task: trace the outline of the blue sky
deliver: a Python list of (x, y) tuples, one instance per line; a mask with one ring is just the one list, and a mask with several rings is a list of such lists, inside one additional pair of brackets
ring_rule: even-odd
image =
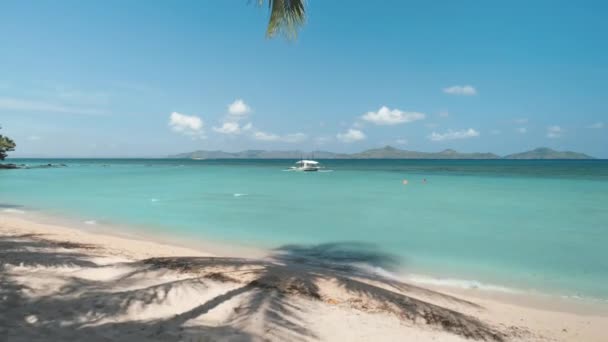
[(447, 148), (504, 154), (543, 146), (584, 152), (608, 159), (608, 44), (608, 3), (601, 1), (396, 1), (370, 2), (309, 0), (308, 19), (296, 42), (278, 38), (268, 40), (264, 35), (268, 12), (244, 0), (202, 1), (5, 1), (0, 4), (0, 123), (3, 133), (14, 138), (19, 146), (13, 156), (160, 156), (199, 149), (288, 149), (354, 151), (387, 145), (413, 150), (436, 151)]

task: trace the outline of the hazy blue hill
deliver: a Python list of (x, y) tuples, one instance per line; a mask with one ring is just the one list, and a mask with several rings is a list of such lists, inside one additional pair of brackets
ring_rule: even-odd
[[(246, 159), (295, 159), (306, 158), (329, 159), (500, 159), (501, 157), (492, 153), (462, 153), (451, 149), (447, 149), (440, 152), (422, 152), (403, 150), (390, 146), (372, 149), (352, 154), (336, 153), (325, 151), (304, 152), (299, 150), (283, 151), (249, 150), (234, 153), (219, 151), (198, 151), (168, 156), (172, 158), (211, 159), (233, 159), (237, 158)], [(549, 148), (542, 147), (530, 151), (508, 155), (501, 158), (506, 159), (595, 159), (585, 154), (568, 151), (556, 151)]]
[(320, 159), (350, 159), (353, 157), (349, 154), (343, 153), (336, 153), (328, 151), (320, 151), (316, 150), (318, 151), (314, 151), (310, 154), (305, 155), (308, 157)]
[(233, 154), (221, 151), (206, 151), (201, 150), (197, 151), (169, 156), (169, 158), (175, 158), (204, 159), (224, 159), (235, 158)]
[[(248, 150), (237, 152), (209, 151), (200, 150), (188, 153), (185, 153), (169, 156), (169, 158), (179, 158), (202, 159), (297, 159), (310, 156), (312, 154), (296, 150), (288, 151), (277, 151), (255, 150)], [(322, 156), (317, 156), (315, 152), (315, 157), (320, 158), (335, 158), (335, 155), (325, 151)]]
[(336, 153), (325, 151), (303, 152), (298, 150), (288, 151), (276, 151), (250, 150), (232, 153), (220, 151), (198, 151), (170, 156), (168, 158), (216, 159), (232, 159), (236, 158), (251, 159), (293, 159), (306, 158), (329, 159), (496, 159), (501, 157), (491, 153), (461, 153), (450, 149), (435, 153), (421, 152), (411, 151), (398, 149), (390, 146), (387, 146), (382, 148), (372, 149), (357, 153), (352, 154)]
[(471, 153), (461, 153), (451, 149), (447, 149), (438, 153), (430, 153), (430, 158), (439, 159), (497, 159), (501, 157), (497, 155), (492, 153), (477, 153), (479, 152)]
[(594, 159), (594, 158), (586, 154), (569, 151), (558, 151), (545, 147), (541, 147), (530, 151), (508, 155), (502, 158), (507, 159)]
[(367, 150), (362, 152), (349, 155), (348, 158), (363, 159), (496, 159), (501, 157), (494, 154), (488, 153), (461, 153), (450, 149), (435, 153), (411, 151), (398, 149), (391, 146), (387, 146), (380, 148)]

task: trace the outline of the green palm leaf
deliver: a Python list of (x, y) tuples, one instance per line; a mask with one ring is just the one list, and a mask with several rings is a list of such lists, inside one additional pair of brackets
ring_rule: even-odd
[[(297, 37), (298, 30), (305, 21), (305, 0), (268, 0), (268, 4), (270, 11), (270, 16), (266, 32), (266, 36), (270, 38), (274, 37), (278, 33), (282, 33), (288, 38), (292, 39)], [(263, 5), (266, 0), (259, 0), (257, 4)]]

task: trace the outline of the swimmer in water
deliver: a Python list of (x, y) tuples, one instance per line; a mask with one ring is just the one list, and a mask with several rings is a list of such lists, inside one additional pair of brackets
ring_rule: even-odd
[(427, 182), (426, 178), (424, 178), (422, 182), (424, 184), (428, 183)]

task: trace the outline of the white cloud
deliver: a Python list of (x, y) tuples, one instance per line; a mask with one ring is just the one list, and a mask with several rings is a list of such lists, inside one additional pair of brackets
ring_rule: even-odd
[(597, 122), (590, 125), (586, 127), (588, 128), (593, 129), (600, 129), (604, 127), (604, 123), (602, 122)]
[(245, 116), (251, 112), (251, 108), (241, 99), (237, 99), (232, 103), (228, 106), (228, 113), (233, 116)]
[(218, 127), (214, 126), (213, 129), (215, 131), (222, 134), (235, 135), (237, 135), (250, 130), (254, 127), (253, 126), (250, 122), (242, 126), (238, 122), (234, 121), (227, 121), (222, 124), (222, 125)]
[(405, 112), (398, 109), (392, 109), (392, 110), (385, 106), (383, 106), (376, 112), (368, 112), (362, 116), (362, 119), (366, 121), (371, 122), (377, 125), (393, 125), (421, 120), (425, 118), (425, 114), (416, 112)]
[(252, 124), (248, 123), (242, 127), (239, 122), (247, 117), (250, 112), (251, 112), (251, 108), (241, 99), (237, 99), (232, 103), (228, 105), (228, 111), (227, 115), (223, 119), (221, 124), (219, 127), (215, 126), (213, 128), (214, 131), (223, 134), (233, 135), (237, 135), (249, 130), (252, 129)]
[(515, 123), (520, 125), (528, 123), (528, 118), (518, 118), (520, 119), (515, 119), (514, 121)]
[(53, 104), (44, 102), (25, 100), (12, 98), (0, 97), (0, 109), (19, 111), (30, 111), (49, 112), (71, 114), (96, 115), (103, 114), (105, 111), (89, 108), (80, 108), (68, 106)]
[(460, 131), (449, 130), (445, 133), (441, 134), (441, 133), (434, 132), (427, 137), (433, 141), (441, 141), (459, 139), (463, 139), (477, 137), (481, 134), (479, 132), (471, 128), (467, 130), (458, 130)]
[(32, 136), (28, 136), (27, 139), (31, 141), (37, 141), (41, 139), (41, 137), (36, 135), (30, 135)]
[(560, 126), (554, 125), (552, 126), (547, 127), (547, 135), (545, 135), (549, 138), (560, 138), (564, 131)]
[(213, 130), (219, 133), (226, 134), (240, 134), (241, 132), (241, 128), (238, 122), (224, 122), (221, 126), (217, 127), (213, 126)]
[(406, 145), (408, 144), (408, 140), (407, 139), (399, 138), (401, 139), (396, 139), (396, 144), (402, 145)]
[(291, 133), (293, 134), (288, 134), (282, 137), (281, 136), (281, 140), (289, 143), (296, 143), (304, 141), (308, 138), (306, 134), (302, 133)]
[(441, 111), (439, 113), (439, 117), (440, 117), (444, 118), (449, 117), (449, 112), (446, 110)]
[(459, 86), (461, 85), (454, 85), (456, 86), (451, 86), (443, 89), (443, 92), (449, 94), (455, 95), (472, 96), (477, 94), (476, 90), (473, 86), (469, 85)]
[(366, 136), (362, 131), (355, 129), (350, 128), (347, 132), (343, 133), (339, 133), (336, 135), (337, 139), (341, 141), (346, 143), (350, 143), (358, 141), (363, 140), (367, 137)]
[(525, 127), (520, 127), (516, 129), (516, 133), (517, 132), (521, 134), (523, 134), (527, 133), (527, 128)]
[(257, 131), (253, 133), (252, 138), (256, 140), (263, 141), (280, 141), (290, 143), (298, 143), (306, 140), (309, 137), (303, 133), (294, 133), (283, 135), (283, 136), (271, 133), (261, 131)]
[(253, 137), (255, 140), (266, 141), (276, 141), (280, 140), (280, 136), (275, 134), (263, 132), (261, 131), (256, 131), (255, 133), (254, 131)]
[(204, 123), (202, 119), (196, 116), (192, 115), (187, 115), (176, 112), (172, 112), (170, 116), (169, 125), (173, 131), (189, 136), (203, 138), (204, 136), (203, 127), (204, 129)]

